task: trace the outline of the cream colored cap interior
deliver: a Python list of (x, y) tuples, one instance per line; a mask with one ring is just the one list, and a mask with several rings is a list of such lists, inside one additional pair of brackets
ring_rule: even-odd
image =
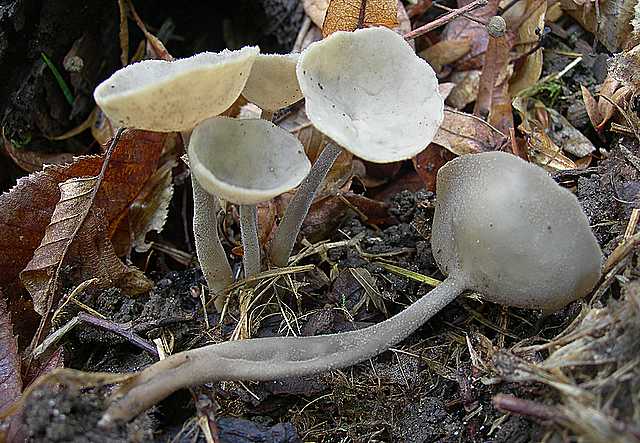
[(252, 66), (259, 51), (259, 47), (245, 47), (235, 51), (225, 50), (219, 53), (204, 52), (190, 57), (169, 62), (161, 60), (147, 60), (132, 64), (119, 70), (97, 87), (94, 92), (95, 101), (115, 125), (162, 132), (183, 131), (191, 130), (198, 122), (224, 112), (239, 96), (249, 77)]
[(202, 187), (208, 192), (236, 204), (254, 204), (271, 199), (298, 186), (310, 171), (311, 165), (299, 140), (288, 132), (263, 119), (235, 119), (224, 117), (215, 117), (199, 123), (192, 133), (188, 150), (191, 170)]
[(335, 32), (325, 39), (312, 44), (301, 54), (297, 67), (297, 76), (306, 101), (307, 115), (315, 127), (346, 149), (359, 157), (372, 162), (385, 163), (411, 158), (426, 148), (433, 138), (442, 121), (444, 104), (438, 90), (437, 78), (432, 68), (418, 56), (403, 38), (390, 29), (379, 27), (357, 30), (353, 32)]
[(294, 53), (286, 55), (268, 54), (261, 54), (257, 56), (252, 69), (251, 74), (242, 94), (247, 100), (268, 111), (274, 111), (288, 106), (302, 99), (302, 95), (296, 75), (296, 66), (299, 54)]

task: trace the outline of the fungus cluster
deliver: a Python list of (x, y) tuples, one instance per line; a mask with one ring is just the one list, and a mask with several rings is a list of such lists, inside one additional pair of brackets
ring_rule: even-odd
[[(159, 131), (183, 131), (187, 143), (194, 188), (194, 228), (198, 257), (210, 290), (217, 295), (231, 282), (230, 266), (218, 237), (215, 219), (219, 198), (240, 205), (245, 276), (259, 271), (262, 265), (256, 230), (255, 204), (298, 186), (268, 252), (271, 265), (286, 265), (301, 225), (316, 192), (342, 148), (370, 161), (384, 163), (410, 158), (424, 149), (432, 140), (443, 117), (443, 104), (433, 70), (413, 52), (404, 39), (386, 28), (373, 28), (337, 33), (308, 47), (300, 56), (261, 56), (256, 48), (198, 56), (176, 62), (139, 62), (118, 72), (96, 89), (95, 99), (111, 119), (120, 124)], [(434, 220), (432, 243), (438, 265), (449, 277), (430, 293), (390, 319), (357, 331), (313, 337), (272, 337), (226, 342), (179, 353), (152, 365), (128, 380), (101, 421), (102, 425), (128, 420), (179, 388), (217, 380), (268, 380), (350, 366), (380, 353), (404, 339), (466, 289), (482, 292), (486, 299), (507, 305), (554, 310), (587, 293), (599, 278), (601, 253), (574, 195), (561, 188), (540, 169), (505, 153), (491, 153), (459, 157), (440, 170), (437, 183), (438, 201)], [(331, 140), (311, 167), (297, 139), (269, 121), (272, 112), (303, 97), (306, 101), (306, 111), (313, 125)], [(217, 116), (241, 94), (263, 108), (263, 119), (241, 120)], [(217, 88), (202, 93), (217, 105), (206, 108), (200, 95), (196, 112), (179, 97), (194, 99), (193, 94), (173, 89), (179, 78), (186, 90), (204, 74)]]

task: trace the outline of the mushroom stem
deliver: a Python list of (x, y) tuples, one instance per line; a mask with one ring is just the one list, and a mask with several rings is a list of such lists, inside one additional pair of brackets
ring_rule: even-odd
[(300, 185), (289, 204), (281, 221), (276, 230), (269, 252), (270, 260), (273, 265), (280, 267), (287, 266), (288, 260), (303, 222), (319, 188), (336, 159), (342, 153), (342, 148), (333, 143), (328, 143), (315, 161), (308, 175)]
[(257, 229), (257, 212), (256, 205), (239, 205), (241, 235), (243, 247), (243, 262), (245, 279), (260, 272), (261, 262), (261, 255)]
[(211, 294), (215, 296), (215, 307), (221, 309), (225, 298), (223, 289), (233, 282), (232, 271), (225, 252), (219, 238), (216, 219), (220, 208), (218, 198), (206, 192), (200, 185), (192, 174), (192, 180), (194, 207), (193, 227), (196, 251), (200, 265)]
[(262, 381), (317, 373), (353, 365), (379, 354), (406, 338), (460, 294), (465, 288), (465, 280), (449, 277), (431, 292), (396, 315), (384, 321), (363, 329), (330, 335), (307, 337), (274, 337), (225, 342), (179, 353), (152, 365), (125, 383), (118, 393), (124, 396), (111, 405), (100, 422), (100, 426), (108, 426), (116, 422), (126, 422), (179, 389), (208, 382), (224, 380), (253, 380)]

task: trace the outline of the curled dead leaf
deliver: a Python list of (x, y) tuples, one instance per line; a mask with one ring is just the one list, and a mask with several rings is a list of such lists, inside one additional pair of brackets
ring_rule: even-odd
[(595, 127), (599, 127), (603, 119), (599, 109), (597, 101), (586, 87), (580, 84), (582, 96), (588, 116), (594, 128)]
[(115, 286), (124, 281), (128, 289), (132, 287), (129, 274), (136, 274), (139, 279), (145, 280), (146, 285), (142, 284), (143, 288), (150, 289), (151, 283), (138, 271), (129, 268), (117, 258), (109, 237), (104, 211), (94, 208), (94, 189), (100, 182), (98, 177), (70, 179), (60, 184), (60, 200), (56, 206), (39, 247), (35, 250), (32, 258), (20, 275), (21, 280), (34, 300), (34, 309), (42, 316), (58, 301), (55, 294), (59, 294), (57, 286), (60, 273), (63, 265), (73, 267), (73, 280), (79, 282), (94, 278), (99, 278), (99, 285), (103, 287)]
[(472, 41), (468, 38), (461, 38), (459, 39), (455, 39), (443, 40), (421, 51), (418, 55), (422, 58), (429, 62), (436, 72), (440, 72), (443, 66), (457, 61), (470, 52), (472, 45)]
[(514, 109), (518, 112), (522, 121), (518, 128), (525, 136), (527, 147), (526, 146), (528, 156), (532, 162), (549, 169), (556, 170), (577, 169), (578, 165), (564, 154), (561, 147), (559, 147), (549, 135), (549, 131), (551, 118), (549, 114), (549, 110), (539, 101), (528, 98), (519, 97), (514, 100), (513, 105)]
[[(44, 236), (60, 197), (59, 184), (75, 177), (96, 177), (100, 172), (103, 158), (96, 156), (85, 156), (74, 159), (73, 163), (63, 166), (47, 166), (41, 171), (20, 179), (14, 188), (0, 196), (0, 205), (3, 209), (0, 213), (0, 287), (13, 287), (19, 284), (18, 275), (30, 261)], [(165, 144), (170, 143), (174, 135), (132, 130), (126, 130), (122, 135), (111, 157), (111, 162), (100, 185), (93, 207), (101, 210), (107, 224), (107, 238), (109, 238), (149, 178), (157, 168), (159, 158)]]

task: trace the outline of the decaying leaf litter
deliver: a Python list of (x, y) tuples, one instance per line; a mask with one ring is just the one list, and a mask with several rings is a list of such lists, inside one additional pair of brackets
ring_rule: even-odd
[[(556, 181), (575, 192), (606, 255), (603, 277), (591, 296), (543, 319), (538, 312), (480, 303), (472, 294), (453, 303), (398, 347), (363, 364), (317, 376), (283, 380), (276, 383), (224, 382), (175, 395), (127, 426), (98, 433), (95, 426), (107, 405), (110, 387), (79, 391), (79, 386), (115, 382), (63, 371), (44, 376), (63, 385), (38, 383), (21, 413), (24, 420), (12, 419), (7, 436), (30, 435), (33, 440), (55, 441), (86, 437), (93, 441), (168, 439), (175, 435), (223, 442), (237, 434), (246, 439), (275, 434), (271, 441), (363, 439), (414, 441), (539, 440), (556, 436), (594, 441), (634, 441), (638, 439), (638, 297), (635, 279), (638, 155), (634, 37), (624, 20), (618, 30), (608, 23), (622, 19), (612, 3), (578, 5), (537, 2), (450, 4), (367, 2), (363, 11), (358, 2), (333, 1), (329, 26), (391, 26), (406, 34), (407, 16), (417, 31), (416, 50), (434, 65), (447, 99), (444, 121), (433, 143), (412, 161), (382, 166), (344, 155), (315, 199), (289, 267), (258, 274), (250, 287), (241, 282), (230, 287), (231, 298), (221, 315), (216, 313), (199, 273), (193, 270), (186, 169), (177, 159), (183, 148), (177, 136), (125, 131), (110, 148), (98, 124), (114, 135), (107, 121), (86, 115), (106, 153), (34, 173), (3, 197), (4, 255), (17, 258), (3, 264), (3, 287), (14, 332), (5, 334), (11, 396), (48, 368), (63, 366), (99, 372), (135, 371), (166, 355), (223, 340), (274, 335), (319, 335), (373, 324), (401, 310), (429, 291), (429, 275), (442, 280), (430, 252), (436, 170), (456, 155), (496, 150), (511, 152), (547, 168)], [(130, 2), (119, 2), (125, 21), (116, 13), (122, 53), (168, 58), (171, 36), (144, 25)], [(322, 13), (329, 3), (309, 1), (297, 6), (263, 4), (265, 16), (300, 17), (287, 41), (280, 31), (267, 30), (301, 49), (321, 36)], [(323, 142), (298, 104), (275, 116), (275, 121), (299, 137), (312, 159)], [(23, 167), (66, 157), (45, 155), (4, 129), (7, 162)], [(217, 220), (236, 271), (242, 254), (236, 208), (228, 204)], [(263, 242), (268, 240), (287, 203), (286, 195), (258, 209)], [(151, 250), (132, 252), (133, 238), (143, 239), (150, 226), (161, 227), (171, 198), (165, 229), (152, 237)], [(439, 28), (429, 28), (445, 7), (473, 10)], [(507, 23), (504, 34), (489, 35), (485, 26), (499, 13)], [(136, 51), (127, 35), (136, 33), (142, 25), (149, 40)], [(250, 44), (237, 21), (236, 27), (227, 40)], [(40, 281), (29, 297), (19, 288)], [(239, 111), (245, 115), (260, 115), (249, 104)], [(596, 12), (604, 18), (599, 27), (592, 26)], [(617, 52), (609, 74), (607, 56)], [(59, 255), (41, 253), (56, 245)], [(32, 301), (45, 316), (33, 314)], [(121, 269), (137, 277), (122, 279)], [(88, 144), (90, 151), (69, 151), (101, 154)]]

